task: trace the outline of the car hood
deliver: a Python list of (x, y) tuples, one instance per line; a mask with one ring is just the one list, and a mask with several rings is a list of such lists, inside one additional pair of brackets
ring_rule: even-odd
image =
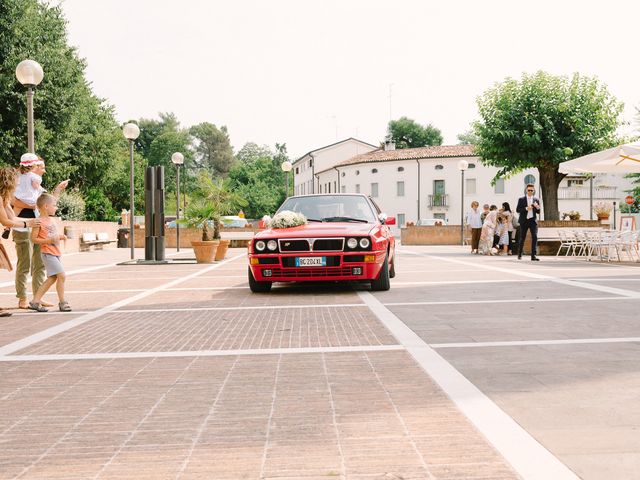
[(361, 235), (369, 235), (376, 225), (372, 224), (349, 222), (327, 222), (321, 223), (315, 222), (311, 222), (307, 224), (295, 227), (279, 229), (268, 229), (256, 234), (254, 238), (267, 238), (282, 237), (295, 238), (340, 236)]

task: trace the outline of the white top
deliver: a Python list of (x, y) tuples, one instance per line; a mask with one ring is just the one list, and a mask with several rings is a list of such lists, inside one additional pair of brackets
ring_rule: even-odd
[(16, 199), (28, 204), (35, 206), (37, 200), (44, 190), (41, 185), (42, 181), (42, 177), (32, 172), (27, 172), (19, 176), (19, 182), (14, 195)]
[(466, 215), (466, 221), (468, 225), (472, 228), (482, 228), (483, 223), (481, 217), (482, 212), (478, 209), (474, 210), (468, 211)]
[[(527, 206), (529, 207), (532, 206), (533, 202), (533, 196), (526, 195), (527, 202)], [(533, 218), (533, 209), (529, 209), (531, 210), (527, 210), (527, 219)]]

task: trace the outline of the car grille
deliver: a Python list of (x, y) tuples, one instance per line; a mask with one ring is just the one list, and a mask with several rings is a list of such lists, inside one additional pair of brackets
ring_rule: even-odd
[(280, 279), (285, 278), (291, 279), (302, 278), (325, 277), (352, 276), (351, 267), (344, 267), (340, 268), (330, 267), (322, 267), (310, 268), (307, 267), (303, 268), (291, 268), (286, 270), (277, 268), (272, 269), (272, 273), (271, 278), (276, 278)]
[(309, 242), (305, 239), (280, 239), (279, 242), (280, 252), (303, 252), (310, 251), (310, 247)]
[(321, 238), (315, 240), (313, 244), (313, 251), (342, 251), (344, 247), (344, 238), (329, 238), (325, 239)]
[(314, 239), (279, 239), (279, 246), (280, 252), (297, 252), (320, 251), (343, 251), (345, 239), (343, 238), (316, 238)]

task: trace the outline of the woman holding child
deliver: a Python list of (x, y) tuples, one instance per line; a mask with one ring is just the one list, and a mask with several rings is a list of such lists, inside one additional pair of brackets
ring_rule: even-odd
[[(17, 228), (27, 229), (31, 227), (39, 225), (40, 221), (34, 218), (24, 219), (16, 217), (12, 208), (14, 193), (18, 184), (18, 173), (13, 167), (2, 167), (0, 170), (0, 200), (1, 204), (0, 213), (0, 222), (6, 229)], [(2, 267), (11, 270), (11, 265), (3, 246), (0, 250), (0, 263)], [(9, 312), (1, 312), (0, 316), (7, 316)], [(26, 303), (26, 287), (24, 293)], [(4, 234), (2, 238), (7, 238)]]

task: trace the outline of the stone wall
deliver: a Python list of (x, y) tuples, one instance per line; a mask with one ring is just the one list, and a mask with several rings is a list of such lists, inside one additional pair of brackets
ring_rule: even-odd
[[(116, 248), (117, 233), (119, 226), (116, 222), (99, 222), (77, 221), (62, 221), (58, 224), (64, 227), (70, 227), (74, 233), (74, 238), (61, 242), (61, 246), (63, 254), (75, 253), (80, 251), (80, 239), (83, 233), (108, 233), (109, 239), (115, 241), (102, 248)], [(2, 239), (3, 244), (12, 262), (16, 260), (15, 245), (11, 237), (8, 239)]]
[[(246, 246), (247, 241), (260, 229), (250, 228), (220, 228), (222, 238), (228, 238), (232, 240), (231, 246), (234, 247)], [(191, 240), (199, 241), (202, 237), (202, 229), (184, 228), (180, 227), (180, 248), (191, 248)], [(177, 243), (176, 228), (165, 228), (165, 248), (176, 248)], [(134, 239), (136, 248), (144, 248), (145, 228), (135, 229)]]
[(401, 228), (401, 243), (404, 245), (461, 245), (460, 230), (460, 225), (448, 225), (446, 226), (413, 226)]

